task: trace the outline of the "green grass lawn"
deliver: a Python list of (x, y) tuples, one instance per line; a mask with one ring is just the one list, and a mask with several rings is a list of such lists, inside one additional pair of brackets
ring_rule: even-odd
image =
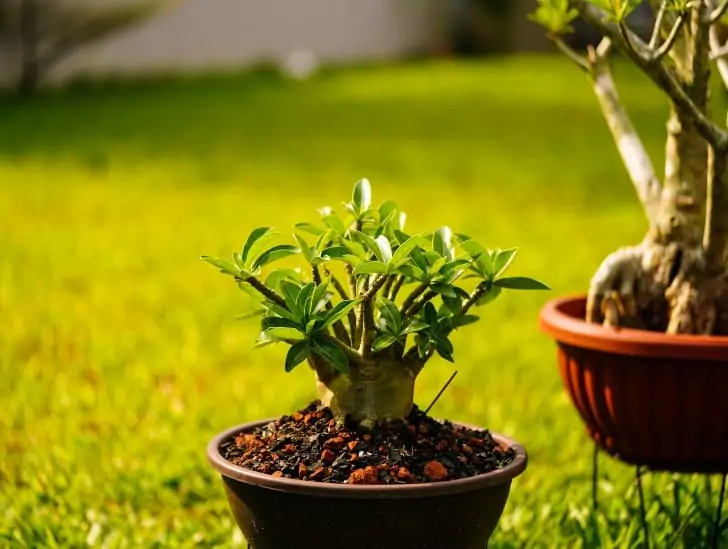
[[(401, 66), (331, 70), (301, 84), (266, 74), (214, 77), (57, 92), (31, 102), (0, 102), (0, 507), (0, 544), (4, 547), (239, 547), (245, 543), (230, 518), (219, 480), (205, 461), (205, 445), (214, 434), (234, 424), (289, 412), (315, 398), (312, 374), (303, 367), (288, 375), (283, 370), (283, 347), (252, 349), (257, 325), (233, 320), (247, 307), (245, 296), (198, 258), (203, 253), (230, 255), (255, 226), (271, 224), (282, 229), (346, 198), (354, 181), (365, 176), (374, 184), (375, 202), (394, 197), (407, 212), (412, 231), (447, 224), (493, 247), (521, 247), (513, 272), (546, 280), (554, 289), (550, 294), (507, 294), (480, 312), (483, 321), (456, 334), (456, 365), (460, 373), (433, 411), (439, 416), (476, 423), (517, 438), (530, 451), (530, 468), (517, 482), (491, 547), (639, 547), (641, 534), (631, 469), (609, 461), (601, 483), (602, 513), (590, 513), (591, 445), (558, 377), (553, 343), (536, 328), (539, 308), (551, 296), (584, 291), (601, 258), (617, 247), (639, 241), (646, 226), (586, 78), (560, 58), (525, 57), (481, 62), (432, 62)], [(713, 508), (702, 481), (661, 475), (647, 478), (652, 541), (660, 547), (701, 547), (709, 534)], [(634, 72), (618, 66), (621, 91), (658, 167), (662, 164), (666, 101)], [(453, 371), (452, 364), (433, 359), (419, 382), (417, 400), (426, 405)], [(677, 485), (682, 509), (677, 517), (671, 499)]]

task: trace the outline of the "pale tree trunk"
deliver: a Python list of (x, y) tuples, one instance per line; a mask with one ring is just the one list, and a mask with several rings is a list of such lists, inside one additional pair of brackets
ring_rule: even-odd
[[(573, 0), (572, 4), (585, 18), (605, 33), (605, 41), (585, 59), (559, 42), (560, 47), (590, 74), (594, 89), (616, 143), (647, 214), (651, 229), (639, 245), (620, 249), (606, 258), (592, 279), (587, 303), (587, 320), (608, 325), (689, 334), (728, 334), (728, 271), (725, 254), (728, 237), (728, 196), (726, 173), (726, 155), (728, 151), (728, 134), (710, 121), (708, 88), (710, 53), (716, 39), (708, 20), (716, 6), (703, 0), (682, 17), (666, 10), (664, 2), (655, 2), (658, 26), (649, 43), (645, 43), (625, 27), (608, 20), (600, 10), (585, 0)], [(670, 97), (671, 105), (667, 127), (666, 164), (662, 186), (657, 179), (651, 163), (618, 98), (608, 64), (609, 48), (614, 42)]]

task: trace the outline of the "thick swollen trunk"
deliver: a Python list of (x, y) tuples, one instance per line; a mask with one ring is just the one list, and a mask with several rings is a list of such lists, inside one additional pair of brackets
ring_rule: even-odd
[[(669, 119), (665, 179), (658, 214), (649, 233), (640, 245), (619, 250), (605, 260), (592, 280), (588, 301), (587, 317), (589, 321), (610, 325), (674, 333), (701, 334), (728, 334), (728, 269), (721, 251), (719, 260), (715, 260), (717, 246), (724, 252), (726, 224), (722, 216), (713, 219), (712, 246), (706, 247), (703, 241), (706, 223), (706, 203), (711, 204), (706, 192), (708, 177), (716, 184), (723, 184), (718, 191), (725, 191), (725, 163), (709, 157), (708, 146), (688, 119), (673, 108)], [(721, 193), (712, 193), (720, 199)]]
[(348, 417), (353, 420), (365, 425), (372, 425), (376, 422), (407, 417), (412, 409), (414, 398), (415, 375), (400, 362), (372, 362), (365, 364), (358, 364), (352, 367), (349, 374), (336, 373), (318, 364), (312, 364), (317, 373), (319, 392), (322, 404), (330, 408), (337, 419), (342, 420)]

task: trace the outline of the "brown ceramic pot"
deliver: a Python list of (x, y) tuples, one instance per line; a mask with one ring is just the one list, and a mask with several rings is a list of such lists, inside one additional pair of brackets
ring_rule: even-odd
[(540, 328), (557, 341), (560, 372), (567, 391), (587, 426), (588, 433), (601, 448), (624, 462), (645, 465), (656, 470), (703, 473), (728, 472), (728, 337), (676, 335), (628, 329), (610, 329), (585, 321), (586, 299), (582, 296), (551, 300), (541, 311)]
[(508, 497), (512, 480), (526, 469), (527, 456), (524, 448), (511, 439), (495, 434), (494, 438), (503, 448), (512, 447), (516, 453), (516, 459), (503, 469), (470, 478), (416, 485), (372, 486), (321, 483), (273, 477), (234, 465), (221, 455), (219, 446), (236, 435), (272, 421), (267, 420), (234, 427), (215, 437), (207, 447), (208, 462), (221, 474), (230, 508), (241, 530), (253, 549), (400, 549), (405, 548), (430, 549), (484, 549), (500, 518)]

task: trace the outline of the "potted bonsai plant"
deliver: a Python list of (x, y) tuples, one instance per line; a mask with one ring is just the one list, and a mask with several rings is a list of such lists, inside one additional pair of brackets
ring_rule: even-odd
[[(710, 89), (711, 63), (717, 59), (719, 76), (728, 84), (728, 66), (724, 58), (728, 50), (721, 42), (717, 26), (728, 8), (727, 0), (653, 0), (654, 30), (646, 41), (630, 29), (625, 20), (640, 2), (632, 0), (541, 0), (533, 18), (546, 27), (557, 46), (586, 73), (644, 209), (649, 227), (641, 243), (620, 249), (606, 258), (592, 279), (588, 295), (552, 300), (542, 309), (541, 327), (557, 341), (562, 380), (598, 446), (627, 462), (675, 472), (728, 472), (728, 403), (724, 394), (728, 381), (728, 130), (712, 118)], [(659, 178), (619, 98), (610, 68), (610, 57), (615, 47), (668, 97), (666, 160), (664, 176)], [(563, 38), (572, 21), (579, 16), (599, 30), (604, 39), (583, 55), (566, 45)]]
[[(416, 377), (434, 355), (453, 362), (452, 331), (478, 321), (472, 310), (495, 299), (504, 290), (545, 290), (545, 284), (529, 278), (505, 276), (517, 250), (487, 250), (472, 239), (443, 227), (430, 234), (405, 234), (405, 215), (392, 200), (373, 208), (369, 181), (358, 181), (342, 216), (323, 207), (320, 225), (301, 223), (294, 227), (295, 244), (272, 244), (276, 234), (268, 227), (254, 229), (232, 261), (202, 256), (244, 290), (253, 292), (260, 303), (261, 329), (259, 345), (278, 343), (288, 346), (283, 365), (288, 372), (305, 362), (313, 371), (320, 399), (294, 414), (233, 427), (213, 439), (208, 446), (208, 459), (222, 477), (233, 514), (252, 547), (259, 549), (303, 547), (334, 548), (483, 548), (502, 514), (512, 480), (526, 468), (526, 451), (515, 441), (483, 429), (434, 419), (413, 403)], [(295, 255), (306, 260), (306, 276), (288, 267), (274, 269), (262, 276), (271, 263)], [(474, 279), (476, 287), (466, 290), (465, 279)]]

